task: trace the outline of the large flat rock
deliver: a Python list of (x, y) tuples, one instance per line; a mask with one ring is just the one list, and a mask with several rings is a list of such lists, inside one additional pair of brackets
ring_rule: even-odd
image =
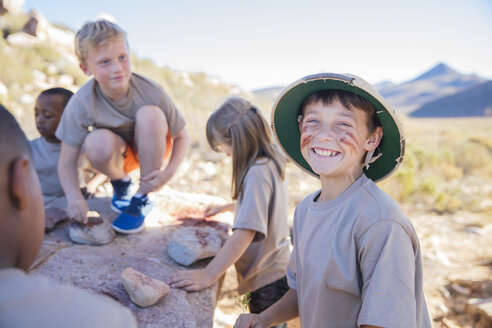
[[(132, 302), (120, 280), (121, 273), (129, 266), (148, 276), (165, 282), (174, 272), (185, 268), (172, 260), (168, 255), (167, 249), (173, 232), (182, 226), (192, 225), (195, 221), (201, 225), (207, 225), (223, 231), (225, 224), (211, 221), (198, 220), (203, 207), (210, 203), (217, 203), (221, 199), (201, 195), (197, 197), (191, 194), (177, 193), (166, 187), (160, 194), (156, 195), (156, 206), (146, 220), (146, 227), (143, 232), (133, 235), (117, 235), (111, 243), (100, 246), (78, 245), (71, 242), (68, 235), (69, 222), (58, 225), (46, 235), (41, 251), (31, 274), (45, 276), (61, 283), (69, 284), (94, 291), (111, 297), (132, 310), (140, 327), (212, 327), (217, 290), (217, 283), (199, 292), (189, 292), (172, 288), (169, 293), (152, 306), (145, 308), (141, 308)], [(107, 210), (104, 204), (108, 204), (107, 199), (97, 203), (101, 216), (108, 217), (109, 213), (103, 214)], [(207, 264), (207, 260), (198, 262), (189, 268), (202, 267)], [(222, 221), (230, 219), (223, 216)]]

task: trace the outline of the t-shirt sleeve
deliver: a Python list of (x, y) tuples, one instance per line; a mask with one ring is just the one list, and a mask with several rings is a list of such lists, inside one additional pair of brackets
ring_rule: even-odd
[(269, 204), (271, 199), (272, 191), (271, 182), (267, 181), (266, 179), (255, 171), (259, 169), (252, 166), (245, 177), (241, 198), (237, 212), (233, 229), (245, 229), (252, 230), (257, 232), (253, 241), (260, 241), (267, 237)]
[(175, 136), (182, 130), (186, 122), (183, 114), (179, 111), (174, 103), (167, 93), (163, 89), (160, 101), (159, 107), (162, 108), (166, 117), (169, 129), (171, 136)]
[(71, 97), (71, 98), (65, 108), (55, 134), (58, 139), (75, 148), (80, 148), (89, 132), (89, 128), (92, 124), (88, 117), (87, 111), (76, 94)]
[(416, 327), (415, 274), (415, 258), (412, 240), (409, 235), (400, 224), (390, 220), (385, 220), (374, 224), (361, 236), (358, 242), (358, 254), (362, 278), (362, 306), (359, 314), (358, 325), (372, 325), (386, 327)]

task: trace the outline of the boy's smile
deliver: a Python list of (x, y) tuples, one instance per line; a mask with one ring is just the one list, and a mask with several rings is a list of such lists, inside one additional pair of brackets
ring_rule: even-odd
[(367, 118), (365, 112), (355, 108), (350, 110), (346, 108), (337, 100), (331, 104), (327, 105), (320, 101), (315, 103), (309, 104), (305, 107), (303, 118), (300, 124), (301, 134), (300, 145), (303, 156), (315, 173), (319, 174), (322, 177), (346, 177), (353, 181), (358, 178), (362, 172), (361, 162), (363, 154), (369, 149), (368, 141), (370, 140), (366, 122)]
[(124, 39), (119, 38), (102, 45), (91, 48), (88, 53), (86, 61), (86, 65), (81, 64), (82, 70), (88, 75), (92, 74), (101, 87), (104, 94), (113, 101), (120, 101), (126, 94), (129, 87), (129, 82), (131, 75), (131, 67), (128, 47)]

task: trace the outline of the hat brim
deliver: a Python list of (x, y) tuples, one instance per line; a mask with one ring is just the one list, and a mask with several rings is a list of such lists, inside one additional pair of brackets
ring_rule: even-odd
[(300, 148), (300, 133), (297, 119), (300, 112), (300, 107), (304, 99), (309, 95), (315, 92), (332, 89), (348, 91), (367, 99), (374, 106), (383, 130), (383, 136), (375, 156), (379, 153), (380, 157), (370, 164), (368, 169), (363, 169), (365, 174), (374, 181), (379, 181), (387, 177), (397, 169), (403, 159), (405, 148), (405, 140), (402, 126), (394, 110), (371, 85), (359, 77), (346, 74), (321, 73), (304, 77), (296, 81), (284, 89), (279, 95), (275, 101), (271, 112), (272, 130), (281, 147), (289, 158), (302, 169), (315, 176), (319, 177), (311, 168), (302, 155)]

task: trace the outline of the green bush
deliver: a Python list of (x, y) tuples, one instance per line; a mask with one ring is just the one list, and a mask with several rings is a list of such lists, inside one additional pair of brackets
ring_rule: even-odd
[(459, 148), (460, 155), (456, 157), (456, 165), (461, 168), (462, 168), (465, 175), (478, 174), (483, 173), (489, 175), (492, 171), (491, 167), (492, 163), (492, 158), (488, 149), (485, 145), (475, 142), (469, 140), (464, 141)]

